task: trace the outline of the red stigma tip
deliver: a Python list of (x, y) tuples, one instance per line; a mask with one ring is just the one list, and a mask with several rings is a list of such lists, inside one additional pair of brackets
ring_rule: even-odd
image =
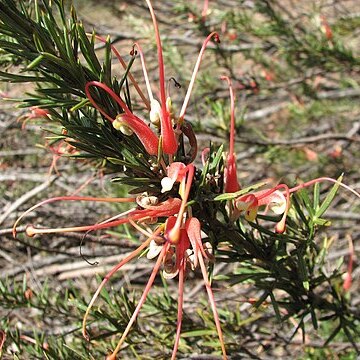
[(134, 44), (131, 51), (130, 52), (131, 57), (132, 56), (136, 56), (137, 54), (137, 52), (135, 48), (135, 46)]

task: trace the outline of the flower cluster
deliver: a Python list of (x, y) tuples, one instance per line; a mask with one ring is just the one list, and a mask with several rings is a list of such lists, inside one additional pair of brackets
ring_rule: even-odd
[[(120, 95), (103, 82), (93, 80), (86, 83), (85, 92), (90, 105), (95, 108), (112, 127), (126, 137), (137, 139), (148, 159), (148, 166), (151, 171), (155, 169), (159, 186), (151, 192), (141, 193), (134, 197), (120, 198), (104, 198), (73, 196), (65, 196), (48, 199), (27, 210), (14, 224), (14, 237), (19, 221), (27, 214), (39, 206), (56, 201), (79, 201), (124, 202), (133, 203), (134, 207), (130, 210), (94, 225), (47, 229), (28, 226), (25, 233), (29, 236), (43, 234), (69, 232), (86, 232), (110, 228), (125, 224), (129, 224), (146, 237), (145, 241), (106, 275), (90, 301), (83, 320), (83, 335), (87, 338), (86, 324), (90, 311), (102, 289), (113, 275), (127, 263), (145, 252), (149, 260), (156, 259), (150, 277), (133, 314), (116, 347), (107, 359), (115, 359), (140, 311), (159, 271), (163, 266), (163, 276), (167, 279), (178, 277), (178, 304), (177, 325), (172, 360), (176, 357), (181, 334), (184, 285), (187, 271), (200, 269), (213, 314), (223, 358), (227, 358), (224, 339), (207, 268), (208, 263), (214, 261), (215, 250), (208, 240), (208, 235), (204, 230), (207, 224), (201, 215), (202, 206), (206, 208), (206, 203), (215, 199), (208, 196), (202, 200), (199, 196), (199, 182), (206, 181), (211, 189), (213, 179), (201, 178), (201, 174), (209, 167), (208, 148), (201, 152), (203, 172), (195, 164), (198, 156), (198, 148), (195, 134), (190, 123), (185, 118), (190, 98), (205, 49), (211, 40), (220, 41), (217, 32), (210, 33), (205, 40), (198, 56), (184, 101), (179, 114), (175, 114), (171, 99), (166, 92), (162, 45), (156, 17), (150, 1), (146, 0), (153, 22), (157, 47), (159, 78), (159, 100), (153, 95), (143, 53), (139, 44), (134, 45), (141, 61), (148, 97), (144, 97), (135, 80), (129, 76), (143, 100), (145, 107), (150, 111), (147, 121), (134, 113)], [(337, 180), (325, 177), (312, 180), (292, 188), (284, 184), (280, 184), (268, 189), (243, 191), (238, 179), (235, 148), (235, 97), (230, 78), (223, 76), (230, 90), (230, 135), (228, 152), (222, 154), (222, 165), (218, 167), (220, 180), (215, 180), (218, 193), (231, 194), (226, 200), (225, 208), (231, 225), (243, 216), (250, 223), (256, 221), (260, 209), (270, 210), (281, 217), (275, 228), (275, 232), (284, 233), (286, 229), (286, 221), (290, 207), (290, 195), (302, 188), (324, 181), (332, 182), (349, 190), (360, 198), (359, 194)], [(97, 100), (99, 93), (106, 93), (117, 105), (121, 110), (114, 118)], [(122, 58), (113, 46), (112, 49), (116, 56), (124, 66)], [(188, 150), (184, 151), (184, 137), (187, 138)], [(39, 114), (33, 108), (34, 116)], [(101, 41), (106, 41), (100, 37), (96, 37)]]

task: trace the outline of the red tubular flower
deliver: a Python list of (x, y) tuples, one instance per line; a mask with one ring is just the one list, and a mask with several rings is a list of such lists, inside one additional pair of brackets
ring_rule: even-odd
[(118, 115), (115, 121), (117, 121), (121, 124), (125, 125), (133, 131), (139, 139), (150, 156), (151, 155), (157, 155), (158, 151), (158, 139), (148, 126), (140, 119), (134, 115), (120, 114), (122, 115)]
[[(249, 221), (254, 221), (257, 215), (258, 209), (261, 206), (265, 206), (270, 209), (277, 214), (283, 214), (282, 218), (277, 224), (275, 228), (276, 232), (281, 233), (285, 232), (285, 223), (290, 204), (289, 193), (288, 187), (284, 184), (280, 184), (273, 188), (252, 193), (241, 196), (235, 200), (235, 206), (238, 211), (242, 211), (245, 210), (245, 219)], [(284, 187), (285, 191), (285, 196), (279, 189)]]
[[(158, 149), (158, 138), (152, 131), (145, 122), (133, 114), (129, 109), (122, 99), (111, 89), (106, 85), (100, 82), (96, 81), (91, 81), (86, 84), (85, 89), (86, 94), (88, 98), (94, 107), (108, 120), (113, 123), (114, 127), (119, 128), (124, 125), (133, 131), (139, 139), (143, 145), (148, 154), (153, 155), (157, 155)], [(124, 114), (120, 114), (114, 119), (103, 110), (96, 102), (93, 98), (90, 92), (90, 87), (92, 86), (99, 87), (108, 93), (119, 105), (124, 111)]]
[[(129, 77), (148, 109), (150, 106), (150, 118), (151, 122), (160, 127), (162, 153), (172, 156), (177, 152), (178, 146), (178, 134), (182, 132), (189, 140), (191, 149), (187, 155), (191, 163), (194, 160), (197, 152), (197, 147), (196, 138), (192, 130), (191, 125), (184, 122), (185, 113), (194, 84), (197, 73), (199, 69), (204, 52), (210, 40), (213, 39), (217, 42), (220, 42), (218, 34), (215, 32), (211, 33), (205, 40), (201, 49), (193, 71), (192, 77), (178, 119), (174, 120), (171, 109), (171, 99), (166, 97), (165, 84), (165, 73), (162, 46), (157, 20), (150, 0), (146, 0), (152, 19), (154, 28), (157, 47), (159, 77), (160, 103), (153, 97), (148, 77), (143, 54), (141, 49), (137, 42), (134, 46), (139, 50), (146, 85), (148, 92), (150, 101), (144, 100), (144, 96), (134, 78), (129, 73)], [(94, 107), (106, 118), (113, 123), (116, 128), (124, 132), (124, 134), (129, 135), (134, 132), (143, 144), (147, 152), (151, 155), (157, 155), (158, 151), (159, 140), (155, 134), (149, 129), (144, 128), (147, 126), (143, 121), (132, 114), (120, 97), (104, 84), (96, 81), (90, 81), (86, 86), (85, 91), (87, 96)], [(125, 113), (116, 119), (111, 118), (94, 100), (89, 91), (89, 86), (96, 86), (101, 88), (107, 92), (121, 107)], [(115, 47), (111, 45), (111, 48), (123, 67), (127, 66)], [(96, 38), (103, 42), (107, 42), (107, 40), (97, 35)], [(204, 12), (207, 8), (207, 0), (204, 5)], [(176, 131), (173, 129), (177, 122)]]
[(254, 221), (257, 215), (259, 204), (258, 205), (258, 200), (256, 196), (256, 194), (248, 194), (240, 197), (235, 200), (235, 206), (238, 211), (245, 211), (245, 219), (249, 221)]
[[(124, 265), (138, 256), (155, 241), (159, 249), (150, 258), (158, 257), (142, 295), (117, 345), (111, 355), (106, 359), (114, 360), (120, 350), (144, 303), (162, 263), (164, 266), (164, 278), (172, 278), (178, 275), (179, 283), (177, 322), (175, 341), (171, 359), (175, 360), (180, 340), (183, 311), (183, 299), (185, 274), (190, 261), (190, 253), (193, 260), (193, 267), (200, 265), (201, 270), (213, 313), (223, 355), (223, 359), (226, 359), (225, 346), (214, 297), (206, 268), (205, 260), (211, 260), (209, 255), (202, 244), (200, 220), (191, 216), (191, 212), (185, 213), (190, 190), (194, 175), (195, 167), (191, 164), (186, 166), (181, 163), (174, 163), (169, 166), (167, 174), (180, 183), (180, 194), (182, 199), (171, 198), (155, 205), (153, 199), (146, 201), (142, 198), (101, 198), (78, 196), (65, 196), (48, 199), (37, 204), (24, 213), (16, 222), (14, 226), (14, 236), (16, 236), (16, 228), (20, 220), (30, 212), (43, 205), (58, 201), (87, 201), (110, 202), (137, 202), (143, 209), (135, 208), (124, 213), (95, 225), (66, 228), (46, 229), (38, 229), (30, 225), (26, 230), (27, 236), (33, 236), (37, 234), (53, 233), (73, 231), (79, 231), (83, 232), (103, 229), (129, 223), (137, 230), (148, 236), (147, 240), (118, 263), (104, 278), (92, 298), (84, 315), (82, 331), (85, 338), (90, 339), (85, 328), (90, 311), (102, 289), (114, 274), (121, 269)], [(155, 217), (169, 217), (165, 223), (161, 224), (151, 234), (136, 223)], [(190, 218), (186, 219), (189, 214)]]
[[(199, 220), (192, 217), (185, 221), (181, 221), (180, 236), (176, 244), (171, 241), (166, 234), (170, 233), (176, 226), (179, 218), (183, 219), (179, 212), (174, 216), (170, 216), (164, 224), (158, 227), (152, 235), (140, 246), (125, 258), (106, 275), (89, 304), (83, 322), (83, 335), (88, 339), (86, 331), (86, 322), (91, 308), (102, 289), (115, 272), (119, 271), (122, 266), (137, 256), (157, 238), (162, 242), (155, 254), (155, 256), (151, 255), (151, 258), (158, 257), (142, 295), (117, 345), (111, 355), (107, 356), (107, 360), (114, 360), (119, 352), (144, 303), (162, 263), (164, 264), (164, 269), (163, 273), (165, 278), (169, 279), (178, 275), (179, 282), (178, 289), (178, 301), (177, 324), (174, 347), (173, 348), (171, 359), (175, 360), (181, 335), (181, 328), (182, 324), (185, 274), (188, 263), (188, 252), (191, 246), (194, 252), (196, 261), (195, 265), (200, 264), (201, 271), (203, 275), (205, 285), (213, 313), (223, 355), (223, 360), (227, 358), (219, 317), (216, 308), (216, 306), (204, 259), (209, 259), (208, 255), (204, 249), (201, 237), (201, 229)], [(163, 231), (165, 236), (162, 238), (158, 236)]]
[(324, 34), (327, 40), (332, 41), (333, 39), (333, 35), (332, 30), (325, 16), (324, 15), (320, 15), (320, 24), (321, 24), (320, 28), (321, 30)]
[(171, 243), (175, 244), (179, 241), (180, 235), (180, 231), (183, 220), (183, 218), (186, 208), (188, 199), (190, 192), (193, 179), (195, 170), (194, 164), (190, 164), (186, 166), (187, 172), (187, 176), (183, 175), (180, 186), (181, 195), (182, 197), (181, 206), (177, 215), (177, 219), (175, 224), (173, 228), (166, 234), (168, 239)]
[(67, 140), (65, 139), (60, 141), (57, 144), (53, 145), (47, 145), (47, 148), (52, 152), (53, 156), (52, 162), (49, 168), (48, 174), (51, 175), (53, 170), (54, 170), (56, 174), (60, 175), (60, 174), (57, 167), (57, 162), (62, 156), (69, 155), (73, 155), (78, 152), (76, 148), (65, 141)]
[(232, 87), (231, 80), (226, 76), (222, 76), (221, 79), (227, 81), (229, 87), (230, 97), (230, 112), (231, 116), (230, 123), (230, 127), (229, 152), (227, 156), (225, 168), (224, 178), (225, 186), (225, 192), (235, 192), (240, 190), (240, 185), (238, 181), (237, 175), (236, 164), (236, 155), (234, 149), (235, 127), (235, 99), (234, 92)]
[[(223, 336), (214, 298), (205, 263), (205, 259), (209, 258), (203, 247), (201, 236), (200, 222), (195, 218), (191, 218), (182, 224), (179, 241), (174, 245), (165, 235), (164, 241), (159, 250), (158, 257), (142, 295), (117, 345), (111, 355), (107, 356), (107, 360), (115, 360), (117, 355), (121, 348), (144, 303), (162, 262), (165, 268), (163, 272), (165, 278), (172, 278), (178, 275), (179, 282), (178, 289), (178, 301), (177, 324), (174, 347), (172, 353), (171, 360), (175, 360), (180, 340), (183, 313), (183, 309), (185, 273), (187, 268), (188, 261), (188, 257), (187, 253), (191, 245), (201, 270), (213, 313), (223, 355), (223, 359), (227, 359)], [(164, 229), (164, 234), (169, 233), (176, 226), (179, 214), (176, 216), (170, 216), (164, 225), (158, 228), (142, 245), (123, 260), (111, 270), (103, 280), (90, 302), (83, 321), (83, 335), (88, 338), (86, 331), (86, 322), (89, 312), (101, 290), (112, 275), (116, 272), (126, 263), (139, 255), (144, 248), (150, 245), (151, 241)]]
[(236, 192), (241, 189), (237, 178), (236, 159), (235, 154), (233, 154), (229, 153), (226, 158), (226, 164), (224, 172), (225, 192), (228, 193)]
[(28, 114), (28, 118), (39, 118), (44, 117), (44, 118), (48, 117), (49, 113), (49, 111), (45, 109), (40, 108), (36, 106), (31, 106), (33, 107), (30, 107), (31, 112), (29, 116)]
[[(302, 189), (318, 183), (327, 181), (338, 185), (352, 192), (356, 197), (360, 198), (360, 194), (350, 187), (337, 180), (326, 177), (321, 177), (309, 181), (289, 189), (286, 184), (279, 184), (273, 188), (243, 195), (234, 200), (234, 205), (238, 211), (246, 210), (245, 218), (249, 221), (254, 221), (257, 215), (258, 207), (265, 205), (277, 214), (283, 214), (281, 219), (277, 224), (275, 228), (277, 233), (283, 233), (286, 228), (286, 220), (290, 205), (290, 194)], [(278, 190), (280, 189), (285, 189), (282, 191)]]
[(161, 182), (162, 188), (161, 192), (163, 193), (171, 190), (172, 189), (175, 182), (182, 182), (182, 181), (186, 175), (187, 171), (187, 169), (186, 165), (180, 162), (173, 162), (167, 169), (167, 176), (162, 179)]

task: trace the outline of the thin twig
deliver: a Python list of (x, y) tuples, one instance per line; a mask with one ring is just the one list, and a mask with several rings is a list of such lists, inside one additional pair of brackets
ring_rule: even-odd
[(0, 151), (0, 157), (7, 157), (16, 156), (35, 155), (41, 155), (41, 151), (40, 151), (36, 149), (22, 149), (18, 150), (14, 150), (4, 151)]
[(334, 90), (322, 92), (317, 93), (316, 95), (318, 99), (337, 99), (347, 97), (345, 98), (352, 97), (356, 97), (360, 96), (360, 89), (355, 89), (351, 88), (349, 89), (344, 89)]
[(23, 195), (10, 205), (3, 213), (0, 217), (0, 224), (2, 224), (7, 217), (14, 211), (33, 197), (35, 196), (46, 189), (56, 180), (57, 176), (53, 176), (48, 179), (48, 180), (37, 186), (28, 192)]

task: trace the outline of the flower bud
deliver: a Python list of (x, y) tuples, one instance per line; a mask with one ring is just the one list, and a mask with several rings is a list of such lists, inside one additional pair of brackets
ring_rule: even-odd
[(149, 249), (146, 255), (147, 259), (152, 259), (158, 256), (162, 249), (163, 245), (161, 245), (157, 244), (155, 240), (151, 240), (150, 244), (149, 245)]

